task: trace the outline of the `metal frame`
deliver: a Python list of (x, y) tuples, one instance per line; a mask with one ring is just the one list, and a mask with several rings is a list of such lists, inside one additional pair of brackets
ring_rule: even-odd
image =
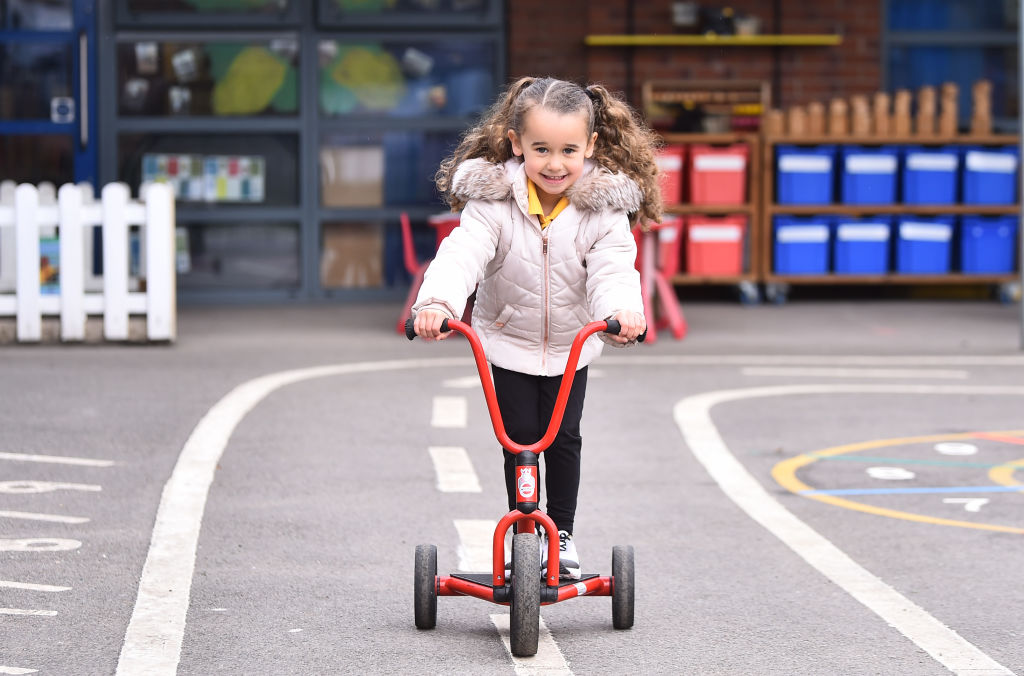
[(179, 289), (178, 297), (181, 302), (208, 303), (314, 301), (351, 300), (401, 302), (407, 288), (327, 289), (319, 281), (322, 223), (375, 220), (384, 222), (387, 231), (398, 231), (400, 213), (407, 212), (419, 220), (442, 209), (442, 205), (340, 209), (319, 206), (319, 155), (321, 139), (330, 132), (462, 131), (472, 120), (440, 117), (417, 119), (358, 116), (351, 118), (327, 118), (319, 112), (318, 90), (319, 72), (317, 49), (321, 39), (433, 41), (455, 38), (493, 44), (495, 88), (503, 83), (506, 71), (506, 48), (504, 32), (504, 3), (500, 0), (486, 0), (484, 16), (450, 18), (402, 14), (335, 21), (325, 12), (326, 0), (310, 3), (293, 0), (283, 15), (245, 16), (212, 13), (193, 16), (164, 13), (131, 13), (125, 0), (98, 0), (98, 73), (117, 73), (117, 44), (140, 38), (187, 41), (267, 39), (284, 35), (299, 39), (299, 113), (290, 117), (245, 118), (193, 117), (120, 117), (117, 107), (118, 85), (115, 77), (99, 78), (99, 128), (104, 141), (99, 150), (99, 181), (105, 183), (119, 180), (118, 151), (121, 134), (165, 133), (170, 134), (294, 134), (297, 140), (298, 202), (293, 206), (218, 205), (210, 208), (183, 206), (176, 211), (180, 223), (211, 222), (295, 222), (299, 228), (299, 286), (286, 289)]
[(397, 12), (360, 15), (355, 13), (341, 17), (337, 11), (331, 8), (331, 0), (317, 0), (316, 11), (318, 24), (326, 29), (382, 28), (390, 32), (397, 30), (418, 30), (422, 27), (437, 28), (500, 28), (502, 4), (501, 0), (482, 0), (483, 10), (477, 13), (455, 13), (434, 15), (411, 12)]

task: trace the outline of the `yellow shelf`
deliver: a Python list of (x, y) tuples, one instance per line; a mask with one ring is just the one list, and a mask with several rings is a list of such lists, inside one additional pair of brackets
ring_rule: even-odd
[(802, 35), (792, 34), (768, 35), (718, 35), (714, 34), (696, 35), (650, 34), (648, 35), (589, 35), (585, 37), (585, 45), (592, 46), (692, 46), (698, 47), (715, 46), (747, 47), (770, 46), (834, 46), (842, 43), (842, 36), (831, 34), (806, 34)]

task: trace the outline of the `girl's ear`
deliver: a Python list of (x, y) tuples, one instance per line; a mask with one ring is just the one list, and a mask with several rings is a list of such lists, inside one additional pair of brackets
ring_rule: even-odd
[(595, 149), (597, 137), (598, 135), (596, 131), (592, 133), (589, 141), (584, 153), (584, 158), (590, 158), (593, 156)]
[(511, 143), (514, 155), (519, 156), (523, 156), (523, 150), (518, 136), (514, 129), (509, 129), (507, 133), (509, 139)]

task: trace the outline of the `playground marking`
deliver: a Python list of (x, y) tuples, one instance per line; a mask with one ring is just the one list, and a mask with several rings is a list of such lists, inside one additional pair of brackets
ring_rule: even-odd
[(458, 570), (465, 572), (492, 572), (492, 539), (497, 525), (496, 521), (488, 520), (456, 519), (454, 523), (459, 536), (458, 555)]
[(49, 617), (58, 615), (57, 611), (9, 608), (0, 608), (0, 615), (25, 616), (30, 616)]
[(835, 545), (782, 506), (734, 456), (719, 433), (710, 415), (711, 409), (718, 404), (756, 398), (798, 395), (860, 394), (935, 394), (1024, 395), (1024, 387), (1001, 386), (899, 385), (864, 384), (860, 385), (797, 385), (714, 391), (690, 397), (678, 402), (674, 408), (674, 417), (689, 449), (731, 500), (752, 518), (794, 551), (799, 557), (881, 618), (950, 671), (959, 674), (1009, 675), (1013, 673), (883, 581), (861, 566)]
[(467, 401), (465, 397), (457, 397), (435, 396), (433, 400), (433, 405), (431, 425), (437, 428), (466, 428), (468, 419), (467, 408)]
[(490, 614), (491, 621), (497, 629), (507, 652), (512, 659), (517, 676), (572, 676), (572, 672), (542, 618), (540, 620), (538, 638), (538, 649), (535, 656), (522, 658), (512, 655), (510, 636), (510, 614)]
[(0, 460), (64, 464), (99, 467), (109, 467), (115, 464), (113, 461), (61, 456), (27, 454), (0, 452)]
[[(862, 457), (847, 455), (865, 450), (912, 444), (935, 443), (939, 446), (951, 442), (964, 442), (982, 438), (1001, 442), (1013, 439), (1020, 443), (1020, 437), (1010, 436), (1020, 431), (981, 433), (975, 432), (905, 437), (854, 443), (796, 456), (775, 464), (771, 473), (776, 482), (790, 492), (836, 506), (875, 515), (937, 525), (950, 526), (1017, 534), (1024, 534), (1024, 528), (947, 519), (887, 508), (846, 499), (841, 496), (862, 495), (884, 495), (902, 493), (983, 493), (1020, 492), (1023, 486), (1012, 479), (1014, 463), (1007, 464), (975, 463), (934, 459), (915, 461), (921, 464), (948, 466), (990, 467), (989, 477), (1001, 486), (978, 486), (927, 488), (871, 488), (820, 490), (813, 489), (798, 478), (797, 473), (800, 468), (820, 460), (839, 461), (879, 461), (878, 457)], [(893, 459), (887, 461), (903, 464), (915, 463), (914, 459)]]
[(71, 590), (73, 587), (68, 587), (28, 583), (23, 583), (11, 581), (0, 580), (0, 588), (8, 588), (42, 592), (59, 592)]
[(746, 367), (741, 369), (742, 375), (749, 376), (811, 377), (846, 378), (871, 378), (880, 379), (884, 378), (929, 379), (966, 379), (970, 376), (967, 371), (962, 370), (918, 369), (875, 369), (859, 368), (765, 367)]
[[(127, 676), (141, 673), (174, 676), (179, 662), (194, 570), (197, 545), (206, 502), (217, 464), (235, 428), (248, 413), (267, 396), (282, 387), (306, 380), (333, 376), (426, 368), (466, 368), (474, 363), (469, 357), (455, 357), (351, 363), (305, 368), (268, 374), (240, 384), (214, 405), (200, 420), (183, 446), (171, 475), (162, 492), (133, 610), (125, 635), (116, 672), (120, 676)], [(1011, 366), (1024, 365), (1024, 358), (1006, 357), (875, 358), (867, 357), (788, 358), (773, 356), (728, 356), (714, 355), (682, 359), (634, 355), (628, 358), (607, 357), (606, 364), (666, 366), (676, 364), (720, 366), (724, 363), (916, 364)], [(66, 542), (69, 549), (80, 545), (79, 541), (35, 540), (0, 540), (0, 551), (38, 551), (45, 543), (58, 548)], [(908, 388), (901, 386), (894, 390), (868, 390), (906, 392)], [(834, 391), (849, 391), (848, 386)], [(778, 388), (761, 388), (775, 392)], [(1009, 393), (1019, 394), (1018, 388)]]
[(21, 668), (5, 666), (0, 666), (0, 674), (16, 676), (22, 676), (27, 674), (38, 673), (38, 670), (34, 669)]
[(90, 520), (85, 517), (80, 517), (60, 515), (27, 512), (0, 510), (0, 518), (5, 518), (31, 520), (59, 523), (76, 524), (86, 523)]
[(476, 473), (466, 450), (461, 447), (436, 446), (427, 448), (432, 459), (437, 477), (437, 485), (440, 492), (457, 493), (480, 493), (482, 490)]

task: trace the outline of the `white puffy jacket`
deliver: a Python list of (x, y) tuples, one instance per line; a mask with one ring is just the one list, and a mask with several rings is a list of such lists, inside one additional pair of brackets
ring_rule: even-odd
[[(634, 267), (636, 248), (626, 214), (639, 209), (641, 194), (635, 182), (622, 174), (612, 173), (588, 161), (583, 174), (567, 192), (570, 204), (543, 232), (536, 217), (528, 214), (527, 180), (523, 164), (515, 158), (501, 165), (474, 158), (459, 165), (453, 180), (453, 194), (468, 201), (461, 215), (461, 224), (443, 242), (425, 276), (412, 312), (427, 308), (440, 310), (452, 317), (461, 317), (470, 293), (478, 290), (471, 320), (491, 364), (531, 375), (559, 375), (564, 371), (573, 338), (585, 323), (609, 318), (620, 311), (643, 312), (639, 276)], [(600, 333), (586, 342), (577, 368), (583, 368), (601, 353)]]

